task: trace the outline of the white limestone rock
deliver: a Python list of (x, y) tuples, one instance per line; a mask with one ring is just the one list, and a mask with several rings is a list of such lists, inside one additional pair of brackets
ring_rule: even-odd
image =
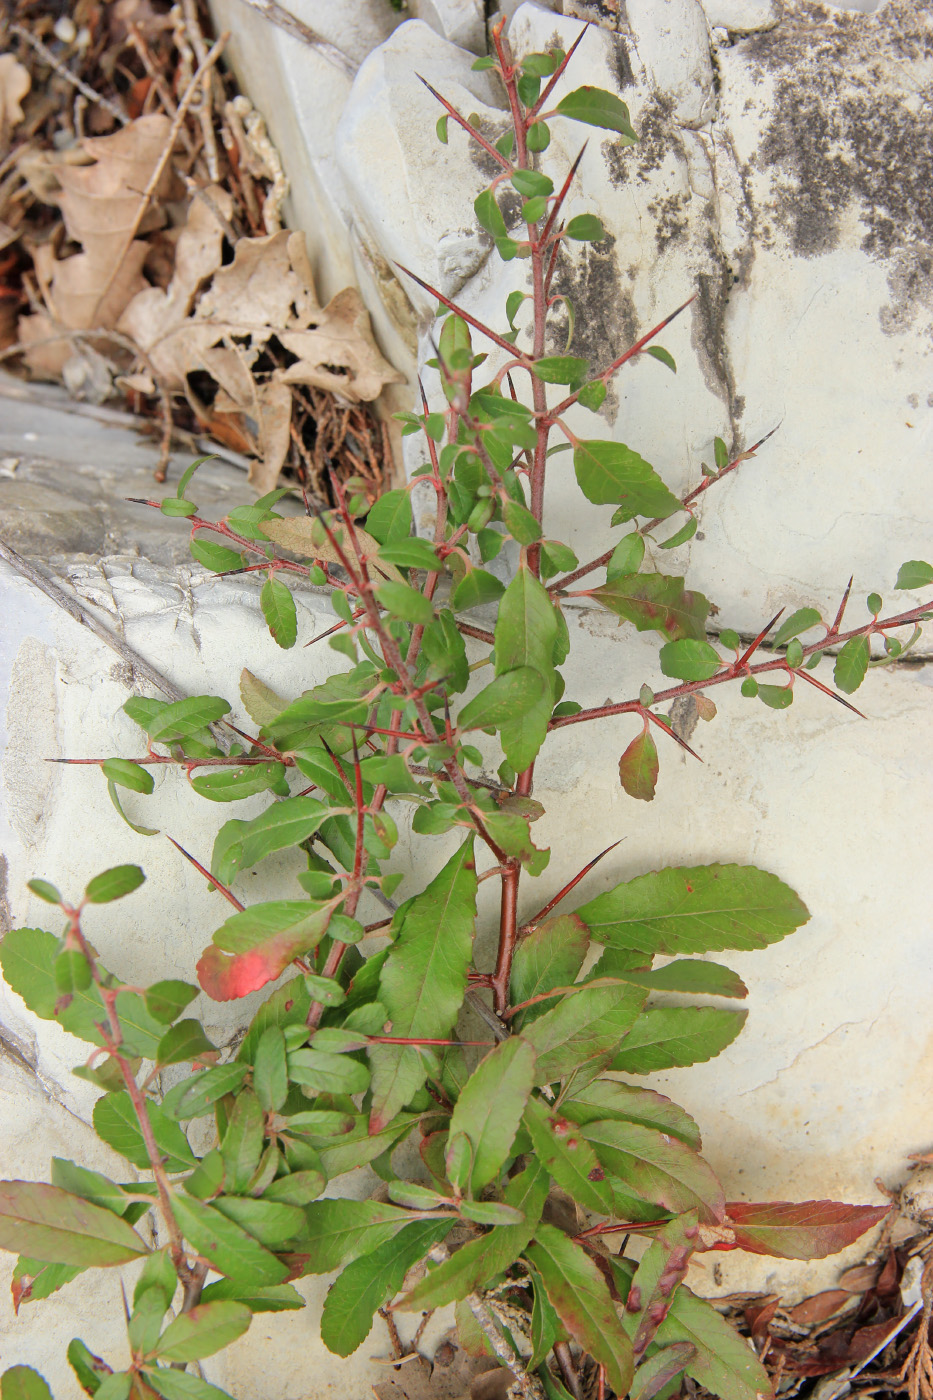
[(408, 0), (407, 11), (410, 17), (422, 20), (451, 42), (477, 55), (486, 53), (486, 29), (485, 6), (482, 0)]

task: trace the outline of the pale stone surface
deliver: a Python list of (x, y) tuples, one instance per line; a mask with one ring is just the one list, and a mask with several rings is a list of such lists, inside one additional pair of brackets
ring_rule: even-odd
[[(630, 0), (621, 33), (593, 29), (568, 88), (585, 81), (617, 88), (629, 104), (642, 143), (631, 150), (558, 121), (541, 168), (557, 176), (591, 135), (569, 215), (594, 207), (614, 241), (577, 252), (560, 273), (578, 308), (576, 350), (601, 364), (699, 286), (699, 300), (661, 338), (678, 360), (677, 380), (652, 361), (628, 367), (602, 418), (577, 412), (573, 431), (620, 438), (649, 457), (676, 490), (693, 485), (716, 432), (743, 445), (782, 422), (760, 456), (705, 496), (697, 540), (658, 563), (683, 570), (723, 608), (715, 623), (753, 631), (782, 605), (832, 608), (850, 572), (856, 571), (852, 618), (869, 588), (889, 588), (902, 559), (928, 556), (933, 510), (924, 482), (929, 445), (929, 133), (924, 119), (926, 9), (898, 0), (828, 8), (793, 0), (773, 27), (770, 5), (749, 0)], [(906, 1153), (927, 1148), (930, 879), (926, 845), (933, 724), (927, 667), (873, 672), (857, 697), (868, 724), (807, 689), (785, 715), (718, 688), (719, 718), (693, 735), (703, 768), (666, 745), (657, 801), (637, 808), (618, 788), (615, 765), (634, 723), (563, 729), (540, 767), (538, 793), (548, 809), (535, 838), (554, 842), (549, 892), (612, 840), (627, 840), (581, 887), (581, 898), (662, 863), (751, 861), (782, 875), (808, 903), (812, 921), (786, 942), (759, 954), (723, 957), (749, 981), (751, 1010), (745, 1034), (716, 1062), (657, 1078), (702, 1124), (707, 1152), (734, 1199), (832, 1196), (878, 1202), (872, 1179), (903, 1180)], [(361, 65), (353, 85), (346, 72), (237, 5), (234, 56), (293, 177), (292, 216), (309, 236), (323, 295), (358, 277), (387, 351), (410, 369), (427, 296), (407, 303), (389, 264), (394, 257), (461, 295), (472, 312), (502, 327), (504, 294), (524, 281), (522, 264), (500, 265), (473, 224), (470, 205), (485, 177), (454, 130), (447, 149), (433, 141), (435, 110), (415, 71), (494, 126), (502, 114), (487, 77), (469, 72), (473, 55), (419, 20), (402, 24), (373, 0), (373, 28), (327, 29), (334, 7), (306, 5), (301, 16)], [(25, 893), (25, 879), (40, 873), (74, 894), (104, 864), (141, 862), (149, 881), (126, 902), (127, 922), (95, 910), (93, 936), (104, 958), (127, 977), (191, 976), (192, 964), (224, 913), (164, 837), (139, 838), (119, 821), (97, 771), (46, 765), (45, 757), (142, 753), (140, 733), (120, 711), (134, 681), (117, 656), (0, 565), (0, 738), (5, 744), (0, 833), (11, 922), (47, 922), (48, 910)], [(325, 647), (281, 653), (267, 637), (253, 582), (212, 579), (175, 552), (184, 526), (153, 527), (135, 556), (130, 506), (115, 532), (93, 508), (90, 476), (68, 486), (84, 536), (51, 519), (47, 494), (13, 507), (32, 552), (105, 555), (59, 562), (76, 589), (156, 667), (187, 692), (235, 695), (241, 666), (294, 694), (343, 663)], [(3, 1034), (20, 1058), (0, 1096), (3, 1168), (40, 1178), (64, 1143), (89, 1165), (121, 1175), (87, 1129), (94, 1091), (69, 1073), (87, 1049), (2, 993)], [(227, 1358), (206, 1363), (205, 1374), (245, 1400), (363, 1394), (386, 1373), (367, 1358), (388, 1353), (379, 1333), (346, 1365), (322, 1350), (314, 1320), (327, 1280), (302, 1283), (313, 1305), (305, 1317), (260, 1318)], [(3, 1321), (4, 1361), (40, 1364), (63, 1398), (78, 1392), (61, 1370), (63, 1346), (74, 1333), (119, 1360), (122, 1331), (110, 1273), (75, 1282), (55, 1300)], [(659, 681), (655, 644), (586, 609), (572, 609), (574, 698), (593, 705)], [(203, 861), (228, 806), (209, 806), (167, 773), (150, 799), (126, 795), (130, 814), (173, 835)], [(708, 1292), (755, 1286), (798, 1295), (833, 1283), (840, 1261), (808, 1266), (718, 1254), (697, 1267)], [(6, 419), (1, 453), (94, 465), (75, 428), (45, 409), (35, 430)], [(512, 39), (518, 53), (577, 36), (581, 21), (526, 2), (513, 17)], [(611, 536), (581, 524), (560, 456), (549, 527), (591, 558)], [(146, 453), (117, 430), (100, 440), (109, 491), (123, 453), (141, 488)], [(194, 1008), (221, 1044), (234, 1035), (251, 1007), (203, 1003)], [(287, 859), (246, 878), (245, 897), (267, 897), (291, 876)], [(331, 623), (327, 605), (308, 591), (298, 602), (304, 636)], [(234, 479), (217, 467), (204, 472), (218, 513), (233, 503)], [(25, 462), (26, 487), (54, 491), (53, 469)], [(415, 848), (404, 822), (397, 860), (410, 869)], [(493, 881), (481, 887), (488, 938)], [(434, 354), (423, 324), (418, 356)]]

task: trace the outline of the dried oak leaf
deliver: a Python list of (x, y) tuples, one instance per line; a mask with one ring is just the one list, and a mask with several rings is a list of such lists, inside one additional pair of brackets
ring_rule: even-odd
[[(352, 403), (376, 398), (385, 384), (403, 379), (381, 356), (372, 337), (368, 315), (355, 289), (343, 290), (323, 309), (318, 302), (302, 234), (288, 231), (237, 241), (232, 263), (220, 267), (219, 223), (211, 227), (209, 206), (192, 205), (187, 226), (178, 239), (176, 273), (166, 293), (150, 288), (133, 298), (118, 327), (144, 349), (166, 389), (185, 393), (203, 422), (227, 415), (241, 427), (251, 421), (254, 427), (250, 481), (262, 493), (274, 488), (290, 444), (291, 384), (308, 384), (328, 389)], [(193, 387), (192, 376), (209, 375), (214, 395), (208, 403)], [(269, 369), (269, 355), (283, 351), (292, 362)], [(212, 192), (212, 203), (221, 207), (220, 192)]]
[[(145, 240), (135, 236), (159, 226), (164, 219), (154, 200), (167, 191), (172, 179), (171, 172), (163, 173), (149, 202), (142, 199), (163, 155), (171, 125), (167, 117), (157, 115), (140, 118), (109, 136), (85, 139), (80, 145), (87, 163), (76, 164), (73, 157), (44, 163), (44, 198), (59, 205), (68, 237), (83, 246), (83, 251), (52, 263), (46, 294), (52, 316), (59, 325), (72, 330), (112, 329), (130, 300), (147, 285), (140, 273), (149, 248)], [(26, 343), (50, 333), (47, 324), (30, 326), (31, 317), (21, 322), (21, 337)], [(41, 372), (44, 367), (27, 354), (27, 361)]]
[(10, 135), (14, 127), (23, 121), (22, 99), (30, 92), (31, 80), (29, 72), (12, 54), (1, 54), (0, 59), (0, 152), (4, 152), (8, 149)]

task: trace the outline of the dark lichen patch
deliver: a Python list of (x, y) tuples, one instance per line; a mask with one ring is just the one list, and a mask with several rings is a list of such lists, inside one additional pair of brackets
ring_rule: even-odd
[(655, 241), (658, 253), (662, 253), (672, 243), (686, 238), (689, 224), (686, 211), (691, 197), (685, 193), (678, 193), (653, 200), (647, 206), (648, 212), (655, 221)]
[[(594, 371), (601, 370), (639, 337), (638, 321), (631, 293), (623, 286), (616, 256), (616, 240), (610, 236), (598, 243), (583, 245), (571, 253), (561, 249), (552, 286), (552, 295), (561, 294), (569, 298), (573, 305), (575, 314), (574, 336), (569, 349), (574, 354), (586, 358)], [(559, 314), (549, 324), (548, 353), (565, 353), (567, 320)], [(618, 402), (615, 388), (610, 384), (603, 411), (610, 419), (614, 416)]]
[[(933, 254), (933, 137), (927, 69), (933, 50), (933, 7), (910, 0), (890, 0), (874, 14), (832, 11), (809, 0), (796, 0), (777, 28), (744, 41), (740, 47), (754, 74), (773, 83), (773, 111), (757, 154), (757, 168), (773, 172), (774, 198), (760, 211), (785, 232), (795, 253), (808, 258), (835, 250), (854, 212), (862, 228), (861, 248), (873, 258), (893, 262), (889, 277), (893, 304), (881, 313), (886, 330), (906, 329), (922, 304), (933, 309), (929, 276), (919, 265)], [(905, 260), (915, 263), (913, 276), (905, 272)]]
[(637, 145), (623, 147), (618, 141), (606, 140), (601, 146), (610, 182), (617, 188), (622, 188), (634, 179), (644, 184), (672, 157), (680, 159), (685, 155), (682, 136), (673, 118), (674, 100), (656, 91), (644, 104), (632, 122), (638, 137)]

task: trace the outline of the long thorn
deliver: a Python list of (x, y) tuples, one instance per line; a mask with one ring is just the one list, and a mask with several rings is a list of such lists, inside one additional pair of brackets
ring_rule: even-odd
[(842, 599), (835, 619), (831, 630), (830, 635), (834, 635), (839, 629), (850, 594), (853, 584), (854, 574), (849, 580)]
[(584, 142), (566, 177), (562, 186), (556, 198), (540, 238), (540, 242), (544, 243), (548, 237), (562, 205), (569, 191), (572, 182), (585, 152), (588, 143)]
[(419, 80), (463, 129), (506, 170), (512, 170), (512, 163), (507, 159), (472, 126), (422, 75), (415, 73)]
[(587, 23), (567, 52), (564, 59), (557, 68), (539, 96), (538, 100), (527, 114), (529, 118), (534, 118), (539, 110), (545, 105), (547, 99), (566, 69), (576, 50), (590, 27)]
[(245, 907), (228, 888), (213, 875), (172, 837), (167, 835), (167, 838), (176, 848), (207, 880), (219, 890), (222, 894), (238, 911), (242, 911)]
[(555, 906), (565, 898), (574, 888), (602, 859), (619, 845), (624, 838), (620, 838), (620, 840), (607, 847), (591, 860), (530, 920), (525, 924), (526, 928), (537, 924), (547, 916)]
[(703, 762), (701, 756), (692, 749), (686, 741), (681, 738), (675, 731), (649, 710), (644, 710), (644, 714), (660, 728), (670, 737), (674, 739), (686, 752), (699, 761)]
[(491, 329), (454, 303), (402, 264), (395, 263), (398, 268), (442, 304), (502, 348), (508, 352), (510, 358), (517, 358), (524, 362), (527, 358), (511, 344)]
[(794, 673), (861, 718), (866, 719), (865, 715), (847, 700), (804, 670), (799, 670)]
[(731, 670), (737, 672), (744, 666), (760, 645), (782, 615), (785, 610), (783, 606), (756, 637), (739, 659), (735, 663)]

